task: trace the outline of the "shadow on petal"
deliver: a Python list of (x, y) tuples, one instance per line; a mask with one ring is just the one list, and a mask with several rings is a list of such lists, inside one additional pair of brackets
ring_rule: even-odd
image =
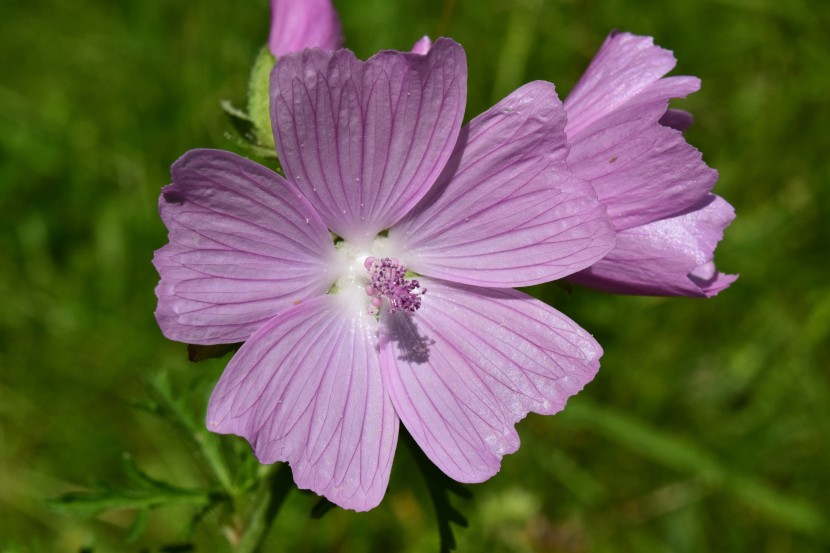
[(433, 338), (422, 333), (421, 329), (412, 316), (404, 312), (389, 313), (385, 311), (382, 316), (384, 328), (381, 337), (381, 347), (390, 341), (396, 345), (397, 359), (414, 364), (424, 364), (428, 362), (430, 357), (430, 347), (436, 343)]

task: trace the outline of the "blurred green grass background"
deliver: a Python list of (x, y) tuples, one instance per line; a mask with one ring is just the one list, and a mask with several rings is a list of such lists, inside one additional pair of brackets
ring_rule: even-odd
[[(363, 58), (382, 48), (406, 49), (422, 34), (452, 36), (466, 47), (470, 69), (468, 119), (526, 80), (551, 79), (564, 97), (611, 28), (649, 35), (680, 59), (675, 73), (702, 77), (703, 90), (677, 105), (697, 116), (687, 136), (722, 175), (715, 191), (735, 205), (738, 215), (717, 252), (720, 269), (742, 274), (736, 285), (713, 300), (616, 297), (582, 289), (552, 297), (553, 304), (596, 335), (606, 350), (599, 377), (557, 417), (530, 416), (518, 426), (524, 444), (491, 481), (471, 487), (475, 499), (454, 501), (470, 520), (470, 527), (456, 532), (460, 551), (550, 552), (693, 551), (815, 552), (830, 550), (830, 256), (830, 109), (830, 4), (816, 0), (687, 0), (661, 4), (623, 0), (351, 1), (338, 1), (348, 46)], [(243, 106), (247, 73), (269, 30), (266, 1), (110, 2), (103, 0), (5, 1), (0, 22), (0, 533), (0, 551), (152, 551), (180, 540), (190, 509), (170, 508), (152, 513), (147, 534), (131, 545), (124, 541), (133, 514), (122, 510), (87, 519), (51, 510), (45, 500), (99, 482), (123, 482), (122, 455), (128, 451), (151, 475), (186, 486), (205, 482), (190, 449), (175, 431), (130, 405), (148, 396), (147, 378), (165, 372), (175, 389), (193, 391), (192, 414), (199, 419), (225, 359), (190, 365), (183, 346), (163, 339), (153, 319), (155, 275), (151, 252), (165, 243), (165, 230), (155, 211), (159, 188), (169, 182), (169, 164), (191, 147), (239, 148), (220, 103), (225, 98)], [(291, 493), (269, 538), (269, 551), (437, 551), (437, 534), (431, 506), (407, 450), (399, 448), (388, 494), (379, 508), (365, 515), (335, 509), (318, 521), (307, 517), (316, 497)], [(227, 551), (226, 543), (208, 521), (195, 537), (195, 551)]]

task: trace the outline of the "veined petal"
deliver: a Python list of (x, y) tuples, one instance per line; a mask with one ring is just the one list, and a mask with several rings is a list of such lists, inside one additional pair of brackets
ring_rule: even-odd
[(377, 350), (377, 321), (355, 305), (345, 293), (322, 296), (305, 301), (273, 319), (245, 343), (226, 368), (210, 399), (207, 421), (208, 428), (215, 432), (236, 434), (247, 438), (261, 463), (290, 462), (297, 487), (313, 490), (341, 507), (362, 511), (379, 505), (387, 487), (398, 433), (398, 419), (382, 381)]
[(691, 123), (691, 115), (667, 109), (669, 99), (683, 97), (699, 89), (699, 80), (692, 77), (660, 78), (675, 65), (672, 53), (654, 45), (651, 38), (612, 32), (565, 103), (568, 119), (566, 130), (571, 148), (567, 163), (577, 177), (590, 181), (596, 190), (598, 198), (608, 207), (608, 213), (618, 231), (674, 215), (703, 200), (717, 181), (717, 173), (705, 164), (700, 153), (686, 142), (680, 131)]
[(343, 42), (342, 27), (337, 13), (330, 0), (271, 0), (271, 25), (268, 44), (273, 56), (280, 57), (288, 53), (311, 47), (317, 47), (329, 51), (342, 47)]
[(341, 50), (329, 54), (316, 49), (306, 50), (280, 58), (272, 75), (272, 115), (277, 149), (286, 175), (306, 196), (332, 231), (354, 244), (369, 244), (378, 232), (391, 226), (417, 203), (442, 171), (456, 142), (466, 101), (466, 58), (460, 45), (448, 39), (438, 39), (426, 55), (388, 51), (380, 52), (365, 62), (358, 61), (351, 51)]
[(518, 291), (480, 288), (424, 279), (428, 293), (424, 295), (422, 307), (414, 313), (381, 314), (381, 365), (386, 385), (396, 410), (409, 432), (431, 460), (449, 476), (461, 482), (481, 482), (498, 472), (503, 455), (513, 452), (519, 447), (519, 437), (513, 426), (529, 412), (552, 414), (563, 409), (568, 398), (582, 389), (596, 375), (602, 350), (595, 340), (571, 320), (545, 304)]
[(716, 245), (722, 239), (723, 231), (734, 218), (734, 209), (725, 201), (716, 195), (709, 195), (704, 202), (683, 214), (619, 232), (616, 247), (604, 258), (589, 268), (569, 277), (568, 281), (613, 293), (646, 295), (689, 296), (710, 297), (729, 286), (738, 277), (717, 272), (712, 261)]
[[(575, 176), (591, 182), (600, 201), (607, 206), (608, 213), (617, 230), (623, 230), (676, 214), (704, 199), (711, 191), (718, 177), (717, 172), (704, 163), (700, 152), (686, 142), (681, 132), (655, 122), (646, 128), (632, 129), (631, 125), (610, 126), (582, 140), (573, 143), (568, 163)], [(642, 127), (637, 122), (633, 126)]]
[(400, 251), (405, 251), (406, 266), (417, 273), (468, 284), (499, 287), (523, 286), (560, 278), (588, 266), (609, 251), (614, 241), (613, 228), (589, 184), (571, 176), (566, 166), (567, 147), (564, 131), (565, 115), (552, 83), (537, 81), (521, 87), (487, 111), (474, 119), (463, 129), (458, 145), (439, 180), (414, 210), (389, 232), (389, 241)]
[[(633, 101), (637, 102), (640, 95), (646, 92), (677, 64), (671, 51), (655, 46), (651, 37), (638, 36), (627, 33), (611, 32), (583, 75), (568, 96), (564, 103), (569, 119), (566, 131), (570, 139), (578, 138), (582, 130)], [(665, 99), (683, 96), (695, 91), (699, 85), (699, 81), (693, 78), (683, 77), (667, 79), (671, 84), (664, 92)]]
[(159, 202), (160, 214), (169, 232), (169, 243), (155, 253), (153, 262), (161, 277), (156, 291), (159, 300), (156, 317), (163, 332), (169, 339), (196, 344), (232, 343), (245, 340), (271, 318), (294, 303), (325, 292), (338, 276), (328, 273), (329, 260), (336, 255), (330, 235), (315, 211), (297, 190), (280, 176), (264, 167), (232, 153), (213, 150), (193, 150), (181, 157), (172, 167), (172, 184), (163, 189)]

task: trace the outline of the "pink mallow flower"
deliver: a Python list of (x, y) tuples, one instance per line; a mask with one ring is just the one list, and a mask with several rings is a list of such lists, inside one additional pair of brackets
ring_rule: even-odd
[(362, 63), (348, 50), (309, 49), (280, 57), (271, 77), (272, 123), (285, 178), (249, 160), (227, 152), (208, 150), (189, 151), (172, 166), (173, 183), (162, 190), (159, 211), (169, 231), (169, 243), (155, 253), (154, 263), (159, 273), (157, 320), (167, 338), (199, 345), (246, 341), (227, 366), (212, 395), (206, 420), (209, 430), (245, 436), (261, 463), (290, 462), (296, 483), (350, 509), (367, 510), (380, 503), (388, 483), (400, 420), (432, 461), (449, 476), (461, 482), (483, 482), (499, 470), (501, 458), (520, 447), (514, 424), (531, 411), (553, 415), (595, 375), (602, 350), (588, 333), (554, 309), (513, 288), (558, 279), (593, 264), (614, 246), (614, 230), (591, 186), (568, 173), (564, 110), (551, 83), (533, 82), (522, 87), (462, 128), (466, 95), (466, 59), (462, 47), (448, 39), (438, 39), (426, 55), (385, 51)]
[(339, 17), (330, 0), (271, 0), (271, 24), (268, 45), (272, 54), (278, 58), (288, 53), (300, 50), (307, 47), (318, 47), (324, 50), (334, 50), (343, 46), (343, 33)]
[(572, 282), (614, 293), (710, 297), (727, 287), (738, 277), (717, 272), (713, 263), (714, 251), (726, 228), (734, 218), (734, 210), (725, 200), (711, 193), (718, 174), (703, 162), (700, 152), (686, 142), (681, 131), (691, 124), (691, 116), (685, 112), (667, 109), (669, 99), (683, 97), (699, 89), (700, 81), (693, 77), (663, 77), (677, 63), (672, 53), (654, 45), (652, 38), (612, 32), (564, 103), (568, 119), (566, 130), (570, 147), (568, 163), (574, 175), (591, 182), (617, 230), (617, 242), (610, 254), (590, 267), (569, 277)]

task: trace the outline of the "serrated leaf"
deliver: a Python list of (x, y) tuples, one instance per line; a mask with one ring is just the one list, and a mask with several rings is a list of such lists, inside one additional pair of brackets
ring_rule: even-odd
[(472, 498), (472, 493), (464, 485), (449, 478), (429, 460), (408, 432), (402, 426), (401, 431), (401, 438), (408, 446), (424, 479), (435, 510), (437, 523), (439, 529), (440, 553), (448, 553), (456, 549), (457, 544), (450, 522), (464, 528), (468, 527), (468, 522), (461, 512), (450, 503), (450, 493), (466, 499)]
[(201, 507), (226, 500), (226, 495), (211, 490), (182, 488), (151, 477), (137, 467), (131, 456), (125, 454), (124, 469), (130, 483), (135, 486), (121, 489), (113, 486), (99, 485), (88, 491), (69, 492), (47, 502), (55, 509), (84, 516), (94, 516), (104, 511), (114, 509), (131, 509), (146, 510), (169, 504), (190, 504)]

